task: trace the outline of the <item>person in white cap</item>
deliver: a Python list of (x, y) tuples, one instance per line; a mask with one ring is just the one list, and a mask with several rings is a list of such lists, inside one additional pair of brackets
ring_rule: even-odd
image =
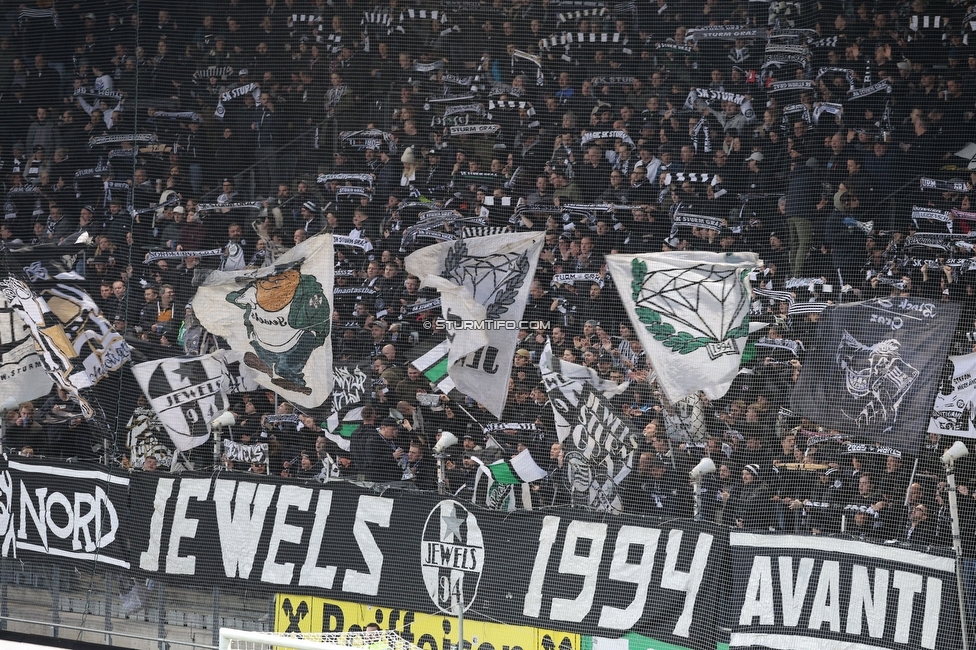
[(771, 491), (761, 479), (759, 465), (751, 464), (743, 467), (742, 472), (742, 485), (737, 496), (735, 511), (735, 525), (739, 528), (758, 530), (767, 530), (772, 523), (771, 512)]

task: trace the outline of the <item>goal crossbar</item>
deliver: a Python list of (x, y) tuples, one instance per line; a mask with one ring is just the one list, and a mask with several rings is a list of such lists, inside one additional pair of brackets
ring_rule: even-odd
[(420, 650), (417, 646), (405, 640), (393, 631), (366, 631), (323, 634), (311, 634), (295, 635), (291, 634), (249, 631), (227, 628), (219, 628), (219, 650), (244, 650), (248, 648), (256, 648), (273, 647), (282, 650), (347, 650), (351, 647), (367, 650)]

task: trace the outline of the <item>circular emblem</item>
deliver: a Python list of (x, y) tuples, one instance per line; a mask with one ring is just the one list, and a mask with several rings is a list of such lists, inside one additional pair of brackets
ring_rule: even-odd
[(434, 507), (427, 518), (422, 536), (421, 563), (422, 574), (429, 596), (440, 611), (449, 614), (456, 614), (458, 604), (466, 611), (474, 602), (484, 567), (485, 551), (483, 536), (475, 516), (460, 503), (453, 500), (443, 500)]

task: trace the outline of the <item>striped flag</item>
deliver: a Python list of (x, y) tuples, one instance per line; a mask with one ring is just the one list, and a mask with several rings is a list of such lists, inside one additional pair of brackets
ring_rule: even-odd
[(791, 316), (798, 315), (803, 315), (813, 313), (822, 313), (829, 305), (829, 303), (821, 302), (804, 302), (800, 303), (795, 303), (790, 306), (788, 314)]
[(530, 482), (547, 476), (546, 472), (539, 467), (532, 458), (528, 450), (524, 450), (509, 460), (503, 460), (487, 465), (475, 456), (474, 459), (479, 465), (473, 488), (472, 502), (491, 509), (510, 511), (518, 509), (532, 509)]
[(412, 363), (434, 386), (437, 390), (445, 394), (455, 389), (455, 384), (448, 374), (448, 358), (450, 346), (449, 341), (444, 340), (423, 351)]
[(499, 460), (487, 466), (494, 480), (502, 485), (515, 485), (521, 483), (526, 483), (545, 478), (548, 474), (538, 466), (527, 449), (524, 450), (509, 460)]
[(340, 413), (336, 412), (330, 414), (326, 420), (322, 425), (326, 432), (325, 436), (336, 444), (345, 451), (349, 451), (351, 447), (351, 441), (353, 434), (362, 424), (362, 406), (350, 410), (340, 417)]

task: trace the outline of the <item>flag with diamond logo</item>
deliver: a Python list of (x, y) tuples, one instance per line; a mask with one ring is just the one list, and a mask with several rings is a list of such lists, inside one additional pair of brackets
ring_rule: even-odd
[(421, 286), (436, 288), (440, 293), (443, 318), (448, 324), (448, 374), (461, 391), (475, 399), (500, 418), (508, 394), (506, 379), (510, 373), (518, 336), (512, 328), (485, 326), (502, 322), (517, 324), (521, 319), (528, 299), (529, 289), (544, 242), (542, 233), (530, 232), (469, 238), (427, 246), (406, 257), (405, 266), (409, 272), (421, 278)]
[(629, 317), (653, 367), (658, 374), (658, 382), (670, 401), (674, 402), (701, 390), (711, 399), (718, 399), (726, 393), (739, 369), (743, 348), (750, 331), (749, 317), (750, 297), (749, 273), (761, 263), (754, 253), (669, 252), (637, 255), (608, 255), (607, 265)]

